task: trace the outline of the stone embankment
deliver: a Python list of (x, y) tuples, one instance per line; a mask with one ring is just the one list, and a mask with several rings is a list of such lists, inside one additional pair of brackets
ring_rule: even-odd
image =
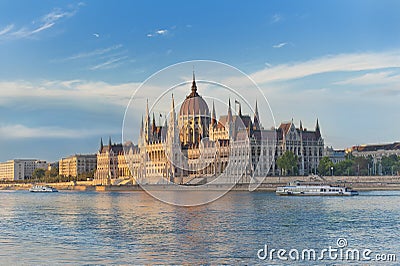
[[(257, 189), (259, 191), (275, 191), (277, 186), (282, 186), (295, 181), (316, 183), (321, 184), (328, 184), (349, 186), (356, 190), (400, 190), (400, 176), (326, 176), (322, 177), (318, 176), (270, 176), (265, 178), (263, 182)], [(94, 186), (91, 181), (80, 181), (76, 182), (71, 182), (51, 183), (47, 184), (60, 190), (97, 191), (132, 191), (143, 190), (137, 185), (100, 186)], [(0, 184), (0, 190), (28, 190), (32, 185), (31, 183), (21, 184)], [(248, 184), (237, 184), (231, 189), (238, 191), (248, 191)], [(207, 185), (207, 189), (214, 190), (230, 188), (232, 186), (222, 185)], [(152, 185), (154, 189), (163, 189), (164, 185)], [(195, 187), (192, 188), (196, 191)]]

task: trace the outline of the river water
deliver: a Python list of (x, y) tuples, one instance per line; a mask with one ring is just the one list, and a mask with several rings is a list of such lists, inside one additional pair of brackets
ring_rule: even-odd
[(324, 256), (324, 260), (301, 258), (278, 259), (276, 254), (261, 261), (264, 251), (257, 255), (258, 251), (266, 246), (269, 253), (271, 249), (299, 250), (300, 254), (305, 249), (314, 249), (318, 252), (331, 246), (338, 248), (338, 238), (348, 243), (343, 248), (355, 248), (361, 251), (367, 249), (372, 250), (367, 258), (374, 259), (377, 254), (395, 254), (397, 262), (361, 262), (372, 265), (396, 265), (400, 260), (400, 191), (381, 191), (361, 192), (359, 196), (351, 197), (281, 197), (269, 192), (231, 192), (218, 200), (208, 204), (196, 207), (179, 207), (166, 204), (156, 200), (144, 192), (88, 192), (66, 191), (44, 194), (21, 191), (0, 191), (0, 265), (46, 265), (69, 264), (78, 265), (187, 264), (228, 264), (251, 265), (256, 264), (297, 265), (346, 265), (350, 264), (359, 265), (360, 261), (337, 259)]

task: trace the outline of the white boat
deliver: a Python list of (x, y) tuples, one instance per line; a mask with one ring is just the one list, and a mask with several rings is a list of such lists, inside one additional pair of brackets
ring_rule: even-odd
[(58, 190), (50, 186), (39, 185), (35, 185), (33, 186), (28, 190), (31, 192), (58, 192)]
[(358, 195), (358, 192), (348, 187), (342, 186), (327, 185), (307, 184), (303, 184), (296, 182), (297, 183), (286, 185), (288, 186), (283, 186), (277, 187), (276, 192), (277, 195), (298, 196), (353, 196)]

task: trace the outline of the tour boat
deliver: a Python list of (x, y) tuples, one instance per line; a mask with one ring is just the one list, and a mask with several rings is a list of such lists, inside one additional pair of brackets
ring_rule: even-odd
[(58, 190), (50, 186), (36, 185), (32, 186), (29, 190), (31, 192), (58, 192)]
[(277, 195), (298, 196), (353, 196), (358, 195), (358, 192), (348, 187), (342, 186), (326, 185), (306, 184), (302, 184), (298, 183), (290, 184), (286, 186), (277, 187), (276, 192)]

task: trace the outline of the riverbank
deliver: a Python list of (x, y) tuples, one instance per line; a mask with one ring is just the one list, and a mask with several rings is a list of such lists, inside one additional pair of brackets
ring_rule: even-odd
[[(276, 187), (285, 185), (290, 182), (296, 181), (311, 182), (317, 182), (323, 184), (338, 184), (351, 187), (356, 190), (362, 191), (375, 190), (400, 190), (400, 176), (328, 176), (324, 177), (312, 176), (276, 176), (265, 178), (264, 182), (259, 186), (256, 191), (275, 191)], [(69, 182), (51, 183), (47, 184), (59, 190), (92, 191), (143, 191), (142, 187), (138, 185), (127, 185), (105, 186), (94, 186), (91, 181), (79, 181), (77, 182)], [(236, 186), (220, 184), (209, 184), (201, 187), (201, 188), (193, 186), (184, 187), (193, 190), (223, 190), (244, 191), (248, 191), (250, 185), (246, 184), (236, 184)], [(8, 184), (0, 184), (0, 190), (28, 190), (32, 185), (32, 183), (16, 184), (10, 183)], [(182, 190), (182, 187), (178, 186), (158, 185), (148, 185), (144, 187), (147, 190)]]

